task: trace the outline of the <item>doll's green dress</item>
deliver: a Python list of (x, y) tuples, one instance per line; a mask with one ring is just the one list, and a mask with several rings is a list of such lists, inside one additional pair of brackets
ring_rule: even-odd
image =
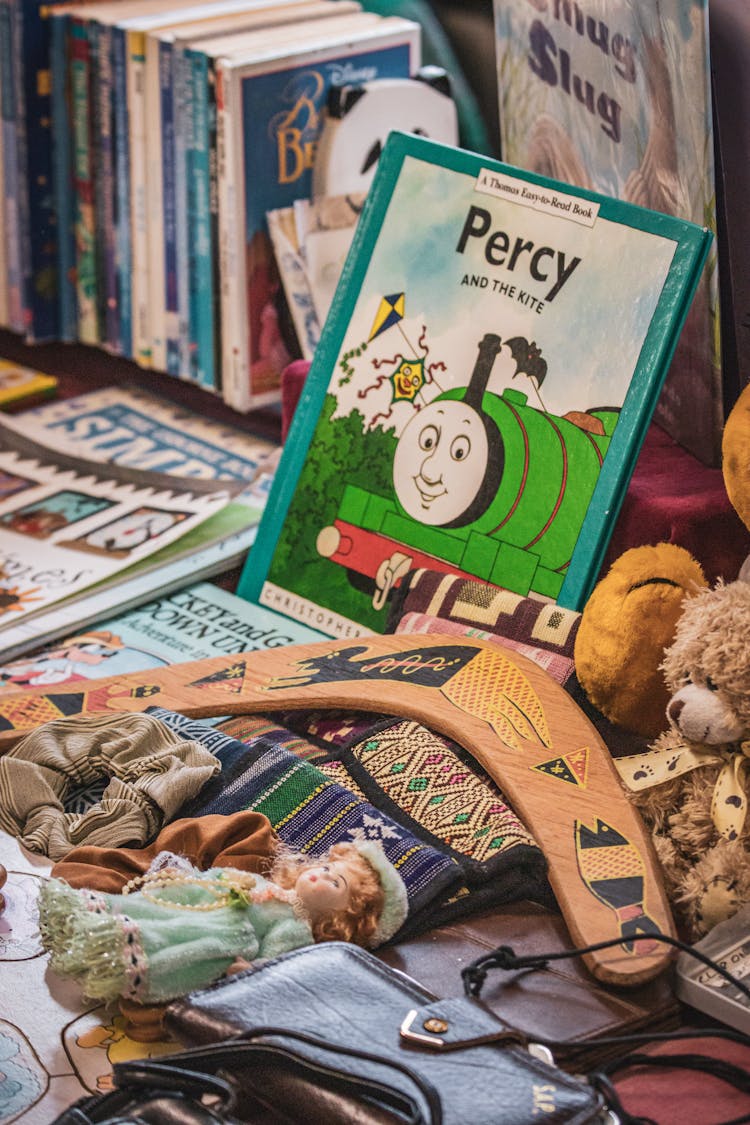
[(78, 981), (87, 997), (110, 1000), (120, 996), (143, 1003), (164, 1002), (205, 986), (220, 977), (238, 956), (250, 961), (270, 957), (313, 942), (312, 932), (292, 891), (284, 890), (262, 877), (221, 867), (203, 872), (184, 863), (178, 871), (147, 874), (143, 887), (128, 894), (109, 894), (72, 888), (60, 880), (50, 879), (43, 885), (39, 897), (40, 932), (53, 970)]

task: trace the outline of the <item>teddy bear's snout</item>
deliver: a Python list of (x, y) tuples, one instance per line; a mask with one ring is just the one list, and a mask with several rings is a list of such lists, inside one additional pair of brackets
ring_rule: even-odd
[(685, 705), (684, 699), (674, 698), (669, 703), (667, 709), (667, 717), (671, 722), (676, 724)]

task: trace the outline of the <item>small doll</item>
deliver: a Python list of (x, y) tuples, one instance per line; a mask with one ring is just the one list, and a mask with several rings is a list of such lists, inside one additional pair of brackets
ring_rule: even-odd
[(167, 853), (158, 855), (147, 872), (116, 894), (74, 889), (59, 879), (49, 879), (39, 894), (40, 933), (53, 970), (78, 981), (87, 997), (110, 1000), (120, 997), (143, 1004), (162, 1003), (212, 983), (234, 964), (269, 958), (316, 941), (343, 940), (373, 948), (392, 937), (407, 915), (407, 894), (403, 881), (378, 844), (357, 842), (333, 846), (323, 857), (311, 857), (279, 851), (268, 878), (226, 867), (201, 871), (184, 858)]

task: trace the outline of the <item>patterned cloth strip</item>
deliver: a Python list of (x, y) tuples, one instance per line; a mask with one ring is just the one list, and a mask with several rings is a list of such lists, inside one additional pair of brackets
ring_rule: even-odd
[(581, 614), (538, 599), (522, 596), (482, 582), (469, 580), (440, 572), (421, 568), (411, 572), (402, 583), (389, 615), (387, 632), (401, 632), (400, 623), (407, 614), (423, 614), (427, 618), (440, 619), (441, 627), (450, 623), (496, 635), (490, 638), (554, 654), (569, 662), (549, 671), (563, 684), (573, 670), (574, 644)]
[(371, 733), (341, 753), (343, 763), (353, 779), (372, 802), (402, 819), (406, 816), (439, 843), (451, 850), (461, 864), (469, 885), (501, 880), (509, 863), (516, 869), (524, 868), (536, 883), (544, 867), (541, 853), (531, 835), (508, 805), (496, 783), (469, 763), (468, 756), (453, 743), (412, 720), (399, 720)]
[(423, 634), (436, 633), (465, 636), (494, 643), (513, 650), (533, 661), (562, 685), (566, 684), (574, 669), (573, 661), (567, 657), (547, 649), (532, 646), (508, 637), (472, 627), (450, 620), (416, 612), (408, 612), (400, 620), (396, 629), (397, 633)]
[[(533, 838), (507, 804), (499, 788), (466, 751), (452, 741), (429, 730), (416, 721), (341, 713), (335, 718), (323, 712), (301, 710), (268, 716), (247, 716), (224, 721), (221, 730), (247, 742), (266, 734), (274, 722), (292, 727), (300, 739), (290, 733), (287, 748), (301, 747), (307, 761), (313, 757), (318, 769), (406, 827), (423, 841), (451, 854), (461, 867), (466, 881), (451, 907), (450, 918), (490, 905), (528, 898), (548, 904), (551, 899), (544, 858)], [(318, 749), (306, 741), (311, 731), (324, 744)]]
[[(198, 816), (211, 813), (229, 814), (249, 807), (267, 816), (280, 839), (292, 849), (318, 856), (335, 843), (372, 839), (381, 843), (385, 853), (405, 882), (409, 901), (409, 930), (423, 929), (433, 925), (433, 908), (457, 892), (463, 885), (462, 869), (451, 856), (418, 839), (412, 832), (288, 749), (286, 744), (299, 745), (299, 737), (268, 722), (266, 730), (247, 745), (224, 735), (215, 752), (222, 768), (214, 784), (207, 784), (197, 798), (181, 809), (180, 816)], [(148, 710), (176, 732), (200, 742), (203, 723), (154, 707)]]

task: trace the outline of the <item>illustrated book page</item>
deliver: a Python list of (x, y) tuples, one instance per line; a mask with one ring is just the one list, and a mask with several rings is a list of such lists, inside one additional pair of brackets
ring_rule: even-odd
[(181, 538), (227, 506), (233, 494), (241, 487), (237, 482), (178, 478), (77, 459), (29, 440), (4, 423), (0, 427), (0, 646), (4, 628), (65, 598), (81, 592)]
[(282, 620), (272, 613), (210, 583), (202, 582), (190, 585), (90, 627), (80, 629), (61, 640), (24, 657), (0, 665), (0, 695), (33, 688), (130, 673), (213, 656), (278, 647), (324, 639), (316, 632), (290, 620)]
[(296, 617), (335, 637), (384, 630), (390, 594), (412, 566), (436, 567), (581, 609), (594, 581), (712, 237), (693, 224), (524, 173), (493, 160), (394, 132), (386, 144), (301, 398), (257, 537), (237, 589), (240, 595)]
[[(186, 578), (196, 581), (212, 578), (240, 566), (255, 539), (257, 525), (227, 533), (222, 539), (204, 542), (201, 538), (218, 517), (211, 517), (185, 536), (147, 558), (142, 565), (136, 564), (49, 608), (33, 614), (5, 627), (0, 635), (2, 661), (10, 662), (35, 651), (42, 646), (90, 628), (99, 628), (99, 623), (115, 614), (122, 614), (152, 599), (185, 588)], [(186, 575), (185, 555), (189, 555), (189, 575)], [(224, 511), (237, 506), (230, 503)]]
[(26, 1125), (47, 1125), (79, 1098), (112, 1090), (112, 1069), (115, 1062), (170, 1055), (180, 1049), (178, 1044), (161, 1040), (148, 1044), (129, 1038), (127, 1022), (116, 1006), (95, 1000), (84, 1000), (76, 983), (46, 972), (49, 958), (43, 949), (38, 926), (37, 894), (43, 880), (49, 876), (52, 864), (48, 857), (29, 852), (15, 838), (0, 830), (0, 861), (8, 873), (2, 892), (6, 907), (0, 915), (0, 973), (11, 986), (0, 989), (0, 1054), (2, 1058), (0, 1120), (4, 1125), (22, 1121)]
[(278, 448), (273, 442), (231, 426), (203, 418), (195, 412), (133, 386), (108, 387), (56, 401), (26, 412), (17, 422), (24, 434), (88, 460), (104, 461), (176, 476), (212, 479), (233, 478), (250, 482), (268, 468)]
[[(649, 4), (628, 0), (531, 0), (495, 0), (495, 17), (502, 158), (510, 164), (717, 229), (708, 30), (708, 0), (655, 0)], [(722, 386), (717, 251), (712, 248), (656, 411), (656, 419), (677, 440), (706, 463), (717, 463), (724, 417)]]

